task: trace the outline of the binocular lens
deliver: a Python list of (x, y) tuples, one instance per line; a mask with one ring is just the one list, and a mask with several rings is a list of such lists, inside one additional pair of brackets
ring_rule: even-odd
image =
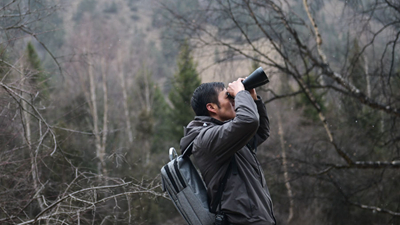
[(246, 90), (249, 90), (263, 85), (269, 82), (269, 80), (262, 67), (259, 67), (252, 73), (242, 82), (245, 87)]

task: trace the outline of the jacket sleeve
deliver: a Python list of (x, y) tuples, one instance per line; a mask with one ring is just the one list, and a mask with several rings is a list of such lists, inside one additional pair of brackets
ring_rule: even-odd
[(255, 102), (256, 103), (259, 116), (259, 120), (260, 124), (256, 134), (253, 139), (253, 140), (249, 142), (253, 144), (252, 148), (254, 149), (262, 143), (270, 136), (270, 132), (269, 119), (268, 117), (266, 108), (261, 98), (259, 96), (257, 101), (256, 99)]
[(230, 159), (232, 155), (247, 144), (256, 133), (259, 127), (259, 117), (256, 104), (248, 91), (240, 91), (235, 97), (236, 116), (234, 119), (219, 125), (214, 126), (201, 132), (194, 143), (197, 148), (202, 148), (204, 152), (214, 157), (217, 162), (222, 163)]

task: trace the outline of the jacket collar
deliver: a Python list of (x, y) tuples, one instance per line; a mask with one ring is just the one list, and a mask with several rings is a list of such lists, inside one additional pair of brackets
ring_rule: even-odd
[(214, 118), (207, 116), (196, 116), (184, 129), (184, 137), (181, 139), (180, 144), (180, 148), (181, 152), (187, 148), (187, 147), (197, 136), (204, 128), (216, 125), (221, 125), (225, 123)]
[(194, 121), (199, 122), (203, 122), (208, 123), (206, 122), (212, 123), (217, 125), (221, 125), (225, 123), (212, 117), (206, 116), (196, 116), (194, 119)]

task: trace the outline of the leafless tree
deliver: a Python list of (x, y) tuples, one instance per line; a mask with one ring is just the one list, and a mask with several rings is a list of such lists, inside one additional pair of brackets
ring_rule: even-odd
[[(137, 206), (131, 204), (132, 199), (145, 196), (166, 198), (164, 194), (159, 192), (159, 183), (157, 178), (149, 180), (136, 180), (131, 177), (118, 178), (113, 177), (106, 164), (108, 158), (107, 151), (108, 136), (111, 132), (109, 127), (110, 111), (109, 103), (111, 72), (114, 68), (110, 62), (115, 57), (109, 47), (112, 40), (101, 40), (108, 43), (96, 49), (93, 38), (85, 38), (91, 35), (89, 25), (85, 28), (89, 35), (81, 38), (80, 42), (75, 42), (76, 46), (82, 47), (78, 53), (64, 57), (56, 57), (41, 37), (42, 32), (51, 32), (55, 30), (38, 30), (39, 23), (55, 13), (62, 7), (59, 1), (32, 0), (12, 0), (0, 3), (0, 129), (1, 134), (0, 143), (0, 224), (99, 224), (124, 222), (132, 224), (136, 216)], [(32, 82), (39, 72), (27, 64), (26, 43), (31, 40), (36, 47), (41, 47), (53, 60), (61, 76), (74, 74), (67, 69), (79, 71), (76, 77), (81, 77), (83, 89), (87, 95), (87, 100), (92, 129), (83, 131), (60, 123), (54, 116), (63, 105), (59, 103), (50, 102), (44, 95), (45, 90), (39, 88), (39, 84)], [(69, 136), (76, 134), (84, 136), (89, 140), (94, 139), (94, 145), (99, 161), (97, 170), (90, 172), (82, 168), (69, 158), (72, 149), (64, 149)], [(69, 80), (75, 77), (65, 78), (65, 86), (70, 85)], [(69, 67), (73, 62), (80, 65), (75, 67)]]
[[(205, 68), (237, 59), (245, 59), (257, 62), (270, 72), (272, 82), (265, 91), (266, 104), (276, 101), (287, 105), (287, 100), (296, 101), (303, 97), (307, 100), (294, 112), (300, 114), (311, 108), (319, 123), (308, 125), (314, 129), (309, 134), (300, 131), (295, 135), (305, 140), (314, 140), (314, 145), (309, 152), (305, 141), (300, 141), (296, 144), (291, 141), (301, 153), (289, 149), (286, 155), (268, 156), (277, 159), (282, 158), (284, 166), (292, 164), (290, 178), (285, 175), (283, 181), (291, 183), (294, 196), (306, 196), (305, 190), (301, 193), (299, 185), (311, 185), (301, 183), (295, 179), (319, 180), (321, 188), (328, 184), (337, 191), (345, 203), (394, 217), (400, 216), (399, 205), (388, 199), (400, 197), (391, 190), (397, 186), (390, 179), (400, 167), (399, 154), (399, 83), (397, 44), (399, 36), (399, 2), (389, 0), (353, 1), (278, 1), (218, 0), (216, 1), (200, 1), (197, 9), (183, 12), (175, 9), (172, 4), (164, 5), (168, 26), (181, 33), (183, 38), (189, 37), (191, 41), (205, 57), (210, 57), (210, 50), (219, 49), (219, 61), (208, 64)], [(375, 182), (389, 187), (380, 190), (388, 198), (380, 199), (367, 199), (377, 190), (368, 180), (380, 173)], [(318, 159), (312, 157), (316, 150), (322, 151), (326, 157)], [(350, 124), (345, 118), (352, 118), (351, 113), (358, 113), (353, 121), (357, 126)], [(353, 40), (357, 40), (359, 48), (355, 47)], [(301, 210), (297, 210), (297, 217), (301, 217)], [(353, 110), (349, 110), (350, 105), (357, 106)], [(356, 123), (368, 120), (361, 126)], [(278, 88), (282, 85), (287, 85), (286, 89)], [(285, 84), (280, 84), (286, 76)], [(378, 148), (382, 153), (376, 154)], [(319, 145), (318, 142), (329, 143)], [(358, 177), (359, 181), (351, 179)]]

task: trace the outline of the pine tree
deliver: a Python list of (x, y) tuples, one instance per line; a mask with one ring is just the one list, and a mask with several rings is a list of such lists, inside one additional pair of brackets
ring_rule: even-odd
[(43, 66), (41, 61), (35, 49), (35, 48), (31, 42), (28, 42), (26, 51), (27, 57), (28, 68), (30, 71), (31, 77), (30, 82), (36, 89), (40, 91), (41, 97), (46, 97), (49, 95), (48, 86), (48, 78), (44, 72)]
[(365, 93), (367, 85), (365, 71), (365, 63), (363, 55), (359, 56), (361, 49), (359, 43), (357, 39), (354, 39), (353, 44), (353, 46), (350, 51), (349, 55), (350, 71), (349, 78), (352, 83), (353, 84), (359, 89)]
[[(364, 61), (362, 57), (358, 57), (360, 50), (359, 44), (357, 39), (353, 39), (353, 45), (349, 52), (349, 56), (348, 61), (350, 69), (349, 71), (348, 78), (352, 84), (365, 93), (364, 91), (366, 86), (366, 82), (364, 68)], [(362, 117), (362, 112), (363, 106), (357, 102), (353, 101), (352, 99), (347, 96), (342, 96), (341, 100), (343, 105), (343, 109), (345, 113), (346, 117), (350, 123), (352, 123)]]
[(172, 146), (170, 134), (171, 122), (169, 119), (168, 112), (172, 111), (170, 107), (167, 103), (164, 95), (158, 86), (155, 86), (154, 94), (153, 98), (154, 98), (153, 116), (155, 119), (154, 127), (155, 126), (153, 135), (152, 152), (153, 153), (165, 152), (165, 150)]
[(196, 70), (197, 65), (194, 61), (190, 47), (188, 43), (184, 42), (180, 50), (177, 62), (178, 70), (174, 76), (172, 85), (172, 89), (169, 94), (169, 98), (173, 106), (173, 110), (170, 114), (171, 121), (173, 125), (171, 132), (174, 141), (179, 141), (183, 134), (183, 127), (187, 125), (191, 121), (195, 115), (191, 107), (190, 102), (193, 92), (201, 83), (201, 80)]

